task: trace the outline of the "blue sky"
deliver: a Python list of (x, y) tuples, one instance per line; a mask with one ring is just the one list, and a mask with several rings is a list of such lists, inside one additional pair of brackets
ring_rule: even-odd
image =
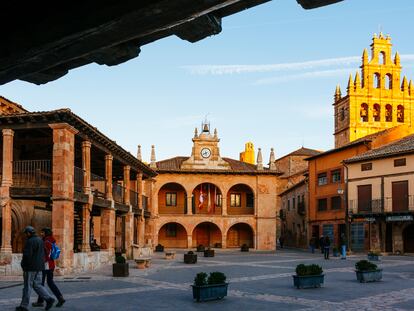
[(148, 160), (152, 143), (156, 146), (157, 161), (179, 155), (190, 155), (194, 130), (207, 114), (212, 128), (218, 128), (222, 156), (237, 158), (246, 141), (253, 141), (256, 148), (261, 147), (266, 163), (272, 146), (279, 157), (302, 146), (323, 150), (333, 148), (333, 117), (332, 100), (335, 87), (339, 82), (344, 94), (348, 77), (358, 69), (363, 49), (370, 46), (373, 33), (381, 30), (392, 37), (393, 52), (398, 51), (402, 54), (403, 73), (411, 79), (414, 66), (414, 43), (412, 36), (414, 2), (409, 0), (347, 0), (338, 4), (314, 10), (304, 10), (293, 0), (274, 1), (223, 19), (223, 33), (192, 44), (173, 36), (142, 47), (140, 57), (115, 67), (100, 66), (93, 64), (70, 71), (65, 77), (42, 86), (16, 81), (0, 86), (0, 94), (21, 104), (31, 111), (42, 111), (67, 107), (92, 124), (132, 153), (136, 154), (137, 145), (141, 143), (144, 160)]

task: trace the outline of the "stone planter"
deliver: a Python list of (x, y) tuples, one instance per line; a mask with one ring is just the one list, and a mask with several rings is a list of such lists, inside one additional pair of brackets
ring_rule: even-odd
[(319, 275), (301, 276), (293, 275), (294, 286), (299, 289), (308, 288), (319, 288), (324, 282), (324, 274)]
[(125, 277), (129, 276), (129, 264), (127, 263), (114, 263), (113, 266), (113, 277)]
[(240, 250), (242, 251), (240, 252), (249, 252), (249, 247), (246, 245), (242, 245)]
[(193, 299), (199, 302), (211, 300), (221, 299), (227, 296), (228, 283), (223, 283), (225, 284), (220, 284), (208, 285), (198, 286), (192, 285), (193, 291)]
[(184, 263), (189, 264), (195, 264), (197, 261), (197, 254), (184, 254)]
[(215, 255), (215, 251), (210, 249), (208, 249), (204, 251), (204, 257), (214, 257)]
[(378, 270), (370, 271), (360, 271), (356, 270), (356, 276), (358, 281), (362, 283), (380, 281), (382, 278), (382, 269), (376, 269)]
[(198, 245), (197, 248), (197, 252), (204, 252), (205, 251), (205, 247), (202, 245)]
[(175, 258), (175, 252), (165, 252), (165, 259), (170, 260)]
[(141, 258), (139, 259), (135, 259), (136, 264), (136, 268), (141, 269), (149, 268), (150, 266), (151, 260), (148, 258)]
[(369, 261), (380, 261), (380, 256), (378, 255), (374, 255), (368, 254), (367, 256)]
[(158, 244), (155, 248), (155, 252), (164, 252), (164, 246), (160, 244)]

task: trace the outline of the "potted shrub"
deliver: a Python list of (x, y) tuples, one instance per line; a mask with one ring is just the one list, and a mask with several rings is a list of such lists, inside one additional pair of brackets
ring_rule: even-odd
[(294, 285), (297, 288), (309, 288), (320, 287), (324, 282), (324, 276), (322, 267), (318, 265), (314, 264), (309, 265), (299, 264), (296, 268), (296, 275), (293, 275)]
[(357, 280), (362, 283), (379, 281), (382, 279), (382, 269), (378, 269), (377, 265), (369, 261), (365, 260), (360, 260), (355, 264)]
[(338, 247), (334, 246), (333, 249), (333, 257), (339, 257), (339, 251)]
[(215, 255), (215, 251), (213, 249), (209, 248), (205, 250), (204, 253), (204, 257), (214, 257)]
[(164, 252), (164, 246), (160, 244), (158, 244), (157, 246), (156, 244), (155, 251), (156, 252)]
[(195, 264), (197, 261), (197, 254), (195, 254), (191, 251), (190, 251), (186, 254), (184, 254), (184, 263), (189, 264)]
[(113, 276), (116, 277), (125, 277), (129, 276), (129, 265), (124, 257), (120, 255), (119, 255), (115, 257), (115, 262), (113, 265)]
[(247, 244), (243, 244), (241, 247), (241, 252), (248, 252), (249, 250), (249, 246)]
[(224, 273), (218, 272), (211, 272), (207, 279), (207, 273), (201, 272), (196, 275), (194, 280), (194, 284), (192, 285), (193, 291), (193, 297), (197, 302), (217, 299), (221, 299), (227, 295), (228, 283), (226, 283), (226, 277)]
[(370, 250), (367, 255), (368, 255), (368, 260), (373, 261), (379, 261), (380, 259), (381, 253), (378, 251)]
[(197, 252), (204, 252), (205, 251), (205, 247), (201, 244), (197, 246)]

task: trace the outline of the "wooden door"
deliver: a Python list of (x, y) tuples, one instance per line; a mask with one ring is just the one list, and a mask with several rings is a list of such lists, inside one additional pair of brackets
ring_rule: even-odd
[(399, 181), (397, 182), (393, 182), (392, 185), (392, 212), (408, 211), (408, 181)]
[(372, 210), (371, 204), (372, 200), (372, 185), (362, 185), (358, 186), (358, 212), (371, 212)]
[(240, 246), (239, 235), (237, 228), (232, 227), (234, 228), (230, 228), (227, 235), (227, 247), (236, 247)]
[(207, 247), (210, 245), (209, 236), (210, 238), (209, 230), (209, 226), (204, 224), (197, 226), (197, 231), (196, 235), (197, 239), (197, 245), (201, 245), (200, 244), (206, 247)]

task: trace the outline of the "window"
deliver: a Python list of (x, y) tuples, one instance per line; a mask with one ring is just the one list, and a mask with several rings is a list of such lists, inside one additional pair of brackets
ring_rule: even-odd
[(362, 103), (364, 104), (361, 104), (360, 113), (360, 121), (363, 122), (368, 122), (368, 105), (366, 103)]
[(401, 158), (399, 159), (395, 159), (394, 162), (394, 167), (405, 166), (406, 166), (406, 158)]
[(327, 177), (327, 173), (321, 173), (319, 174), (318, 175), (318, 185), (320, 186), (322, 185), (326, 185), (328, 182)]
[(340, 196), (336, 196), (331, 198), (331, 208), (332, 210), (336, 210), (341, 209), (341, 198)]
[(288, 199), (287, 204), (287, 210), (290, 211), (290, 199)]
[(255, 207), (254, 206), (254, 197), (253, 193), (247, 193), (246, 196), (246, 207), (251, 208)]
[(172, 192), (167, 192), (166, 195), (166, 206), (176, 206), (177, 204), (177, 193), (174, 192), (170, 193)]
[(375, 73), (373, 77), (374, 79), (373, 78), (374, 82), (374, 88), (380, 88), (381, 86), (380, 81), (381, 77), (380, 79), (380, 75), (379, 73)]
[(216, 194), (216, 201), (215, 203), (217, 207), (221, 207), (222, 205), (222, 194)]
[(298, 207), (301, 202), (301, 198), (299, 194), (297, 197), (297, 201)]
[(295, 198), (292, 198), (292, 210), (294, 210), (296, 206)]
[(232, 193), (230, 196), (230, 206), (233, 207), (241, 207), (241, 194), (237, 193)]
[(327, 199), (325, 198), (323, 199), (318, 199), (318, 211), (326, 211), (327, 209)]
[(357, 186), (358, 204), (358, 212), (371, 212), (372, 210), (372, 185), (370, 184), (368, 185), (361, 185)]
[(386, 55), (384, 51), (381, 51), (379, 54), (379, 64), (384, 64), (382, 65), (386, 64)]
[(388, 122), (392, 122), (392, 106), (389, 104), (387, 104), (385, 108), (385, 121)]
[(385, 88), (388, 89), (392, 89), (392, 75), (390, 74), (386, 74), (385, 77)]
[(372, 163), (365, 163), (361, 164), (361, 171), (367, 171), (372, 170)]
[(373, 121), (378, 122), (380, 121), (380, 111), (381, 113), (380, 105), (378, 104), (374, 104), (373, 109)]
[(169, 237), (176, 237), (177, 235), (177, 224), (175, 223), (170, 223), (166, 225), (166, 236)]
[(403, 123), (404, 121), (404, 107), (402, 105), (398, 105), (397, 110), (397, 122)]
[(336, 170), (331, 172), (331, 182), (334, 183), (340, 183), (341, 181), (341, 170)]

